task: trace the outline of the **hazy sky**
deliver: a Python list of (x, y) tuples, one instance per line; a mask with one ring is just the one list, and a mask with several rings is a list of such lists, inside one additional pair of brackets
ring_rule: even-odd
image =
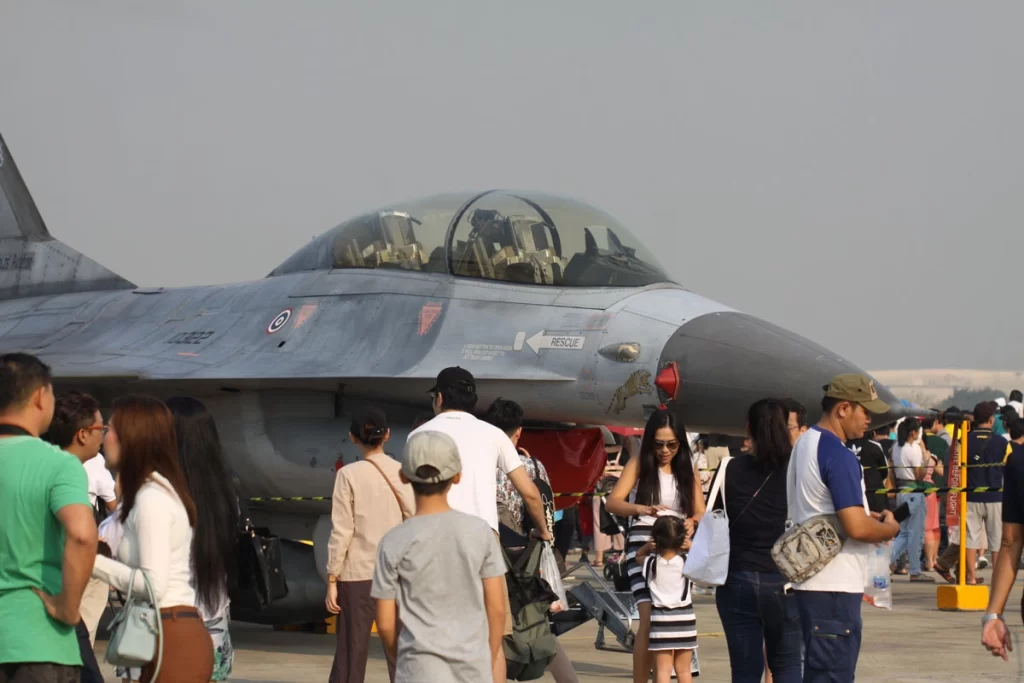
[(403, 198), (467, 188), (517, 187), (567, 194), (601, 206), (656, 248), (670, 274), (693, 291), (788, 327), (871, 369), (925, 367), (1024, 368), (1020, 259), (1024, 242), (1024, 39), (1024, 3), (921, 0), (893, 2), (527, 2), (449, 1), (376, 3), (231, 1), (167, 3), (32, 1), (0, 5), (0, 127), (53, 234), (138, 284), (171, 286), (259, 279), (310, 238), (354, 214)]

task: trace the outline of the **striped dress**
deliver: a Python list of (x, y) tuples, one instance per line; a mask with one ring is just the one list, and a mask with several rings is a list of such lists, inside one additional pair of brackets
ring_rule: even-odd
[(643, 570), (652, 599), (651, 618), (651, 626), (648, 651), (692, 650), (697, 648), (697, 634), (695, 616), (690, 593), (691, 583), (682, 575), (684, 563), (683, 558), (679, 555), (668, 563), (653, 554), (645, 558)]

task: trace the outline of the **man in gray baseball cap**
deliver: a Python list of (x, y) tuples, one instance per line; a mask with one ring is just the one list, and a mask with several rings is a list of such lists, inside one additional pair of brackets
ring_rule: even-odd
[[(371, 594), (377, 600), (376, 625), (387, 655), (396, 665), (395, 682), (444, 681), (472, 683), (491, 679), (493, 667), (501, 651), (505, 616), (505, 562), (495, 535), (486, 520), (452, 509), (447, 500), (449, 489), (461, 479), (462, 467), (458, 446), (452, 437), (436, 430), (411, 434), (404, 447), (400, 479), (411, 484), (416, 500), (416, 515), (388, 532), (380, 541)], [(402, 613), (402, 634), (397, 634), (397, 614)]]

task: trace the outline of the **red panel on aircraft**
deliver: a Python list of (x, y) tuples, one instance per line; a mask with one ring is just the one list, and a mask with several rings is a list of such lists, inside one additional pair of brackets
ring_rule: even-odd
[[(602, 432), (598, 429), (579, 429), (570, 431), (554, 430), (524, 431), (518, 444), (543, 463), (550, 477), (552, 489), (556, 493), (574, 493), (591, 491), (604, 471), (607, 461)], [(556, 509), (564, 509), (578, 502), (580, 498), (558, 497), (556, 501)]]
[(633, 436), (642, 437), (644, 430), (643, 428), (609, 425), (606, 428), (613, 433), (623, 436)]

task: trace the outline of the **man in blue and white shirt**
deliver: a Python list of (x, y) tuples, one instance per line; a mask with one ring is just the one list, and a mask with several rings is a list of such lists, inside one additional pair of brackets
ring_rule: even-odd
[(837, 556), (817, 574), (794, 587), (801, 617), (805, 651), (804, 683), (841, 683), (853, 680), (861, 642), (861, 604), (868, 575), (868, 560), (875, 544), (893, 539), (901, 529), (891, 512), (871, 513), (866, 498), (861, 467), (854, 453), (844, 446), (847, 441), (862, 438), (870, 424), (872, 414), (884, 414), (890, 407), (879, 399), (872, 380), (862, 375), (844, 374), (835, 377), (825, 389), (822, 419), (798, 439), (790, 459), (787, 492), (792, 521), (798, 525), (821, 515), (837, 515), (844, 537), (843, 547)]

